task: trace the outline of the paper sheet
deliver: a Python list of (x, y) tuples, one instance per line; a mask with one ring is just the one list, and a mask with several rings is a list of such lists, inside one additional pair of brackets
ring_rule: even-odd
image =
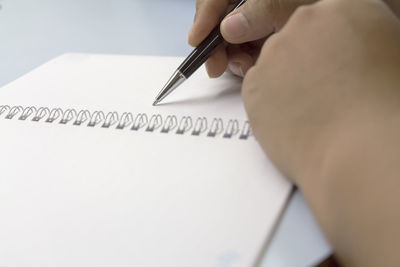
[[(32, 121), (34, 114), (26, 120), (18, 120), (21, 112), (12, 119), (5, 119), (8, 111), (0, 115), (0, 252), (0, 266), (207, 266), (226, 267), (254, 265), (269, 237), (291, 189), (290, 183), (277, 172), (252, 137), (242, 140), (237, 136), (224, 139), (221, 132), (215, 137), (191, 135), (192, 130), (178, 135), (175, 130), (164, 134), (160, 128), (154, 131), (123, 129), (116, 129), (116, 124), (105, 129), (98, 125), (88, 128), (86, 124), (74, 125), (72, 120), (63, 125), (58, 122)], [(125, 112), (152, 114), (160, 114), (164, 120), (170, 115), (195, 118), (204, 116), (209, 122), (216, 118), (221, 118), (226, 128), (227, 120), (236, 119), (243, 125), (246, 118), (240, 98), (240, 82), (229, 75), (217, 80), (208, 80), (203, 69), (166, 100), (164, 105), (152, 108), (151, 104), (157, 92), (182, 59), (176, 58), (95, 55), (68, 54), (54, 60), (0, 90), (0, 105), (42, 107), (109, 112), (117, 111), (119, 115)]]

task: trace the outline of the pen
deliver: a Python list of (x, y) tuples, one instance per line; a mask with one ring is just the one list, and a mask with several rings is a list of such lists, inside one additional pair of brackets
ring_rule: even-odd
[[(220, 31), (220, 24), (218, 24), (205, 39), (201, 42), (199, 46), (195, 48), (177, 69), (159, 93), (154, 101), (153, 106), (157, 105), (161, 101), (173, 91), (194, 73), (212, 54), (216, 48), (224, 42), (224, 40)], [(232, 11), (238, 8), (246, 2), (246, 0), (240, 0), (236, 6), (232, 10)]]

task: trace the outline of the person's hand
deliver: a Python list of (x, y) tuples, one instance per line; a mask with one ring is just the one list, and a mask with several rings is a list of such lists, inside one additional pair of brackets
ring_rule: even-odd
[(242, 90), (243, 99), (254, 134), (266, 153), (279, 169), (296, 183), (302, 191), (342, 263), (351, 266), (400, 266), (400, 260), (397, 254), (400, 246), (400, 214), (398, 206), (400, 199), (400, 21), (381, 0), (324, 0), (314, 4), (297, 9), (282, 30), (268, 39), (265, 43), (255, 66), (250, 69), (245, 77)]
[[(230, 45), (217, 49), (214, 54), (210, 57), (206, 63), (207, 70), (210, 77), (218, 77), (224, 73), (229, 63), (229, 69), (235, 74), (243, 77), (249, 68), (254, 65), (264, 40), (273, 33), (279, 31), (296, 8), (301, 5), (314, 2), (317, 0), (248, 0), (243, 6), (229, 14), (222, 22), (221, 27), (221, 32), (225, 40), (230, 43), (236, 45)], [(225, 0), (196, 0), (196, 12), (193, 25), (189, 34), (188, 40), (190, 45), (195, 46), (199, 45), (219, 22), (229, 8), (233, 4), (239, 1)]]
[[(302, 160), (308, 160), (315, 149), (325, 144), (324, 139), (338, 133), (333, 130), (354, 119), (351, 113), (357, 113), (357, 121), (364, 118), (368, 120), (372, 114), (377, 114), (391, 108), (389, 100), (400, 98), (400, 88), (391, 88), (389, 83), (400, 80), (400, 34), (399, 21), (380, 0), (324, 0), (309, 6), (299, 8), (280, 33), (274, 35), (267, 40), (263, 47), (256, 65), (246, 75), (243, 85), (243, 98), (255, 134), (268, 153), (272, 155), (278, 165), (288, 174), (296, 178), (294, 174), (297, 165), (308, 165)], [(400, 104), (396, 107), (395, 112), (400, 112)], [(389, 87), (382, 91), (384, 86)]]

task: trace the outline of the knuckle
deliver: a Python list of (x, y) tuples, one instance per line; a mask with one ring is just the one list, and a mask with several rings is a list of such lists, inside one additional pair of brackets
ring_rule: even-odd
[(301, 6), (297, 8), (293, 15), (293, 17), (298, 19), (300, 20), (307, 19), (315, 15), (314, 8), (315, 7), (307, 6)]
[(318, 13), (317, 9), (319, 8), (314, 4), (312, 5), (303, 5), (298, 7), (295, 11), (293, 15), (293, 20), (296, 20), (296, 22), (302, 22), (307, 21), (312, 18), (316, 16)]
[(281, 28), (295, 11), (299, 7), (315, 2), (317, 0), (293, 0), (289, 1), (285, 0), (267, 0), (269, 1), (261, 0), (257, 0), (263, 4), (263, 8), (271, 18), (277, 28)]
[(319, 19), (320, 21), (323, 12), (321, 12), (321, 8), (318, 4), (305, 5), (297, 7), (293, 14), (290, 18), (286, 26), (286, 30), (290, 32), (295, 31), (299, 28), (303, 27), (305, 28), (311, 24), (319, 24)]
[(264, 44), (261, 49), (259, 57), (263, 59), (263, 61), (271, 61), (275, 60), (275, 58), (279, 57), (282, 53), (286, 53), (287, 49), (289, 49), (290, 42), (289, 38), (286, 33), (282, 32), (281, 32), (277, 34), (274, 34), (268, 38), (268, 39)]

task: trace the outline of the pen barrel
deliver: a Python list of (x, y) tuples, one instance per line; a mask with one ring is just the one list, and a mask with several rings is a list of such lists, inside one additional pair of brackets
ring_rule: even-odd
[(191, 53), (185, 60), (178, 68), (179, 71), (187, 78), (188, 78), (204, 63), (215, 50), (216, 48), (224, 42), (221, 32), (218, 24), (213, 30), (206, 39), (202, 41), (200, 45), (191, 52)]

